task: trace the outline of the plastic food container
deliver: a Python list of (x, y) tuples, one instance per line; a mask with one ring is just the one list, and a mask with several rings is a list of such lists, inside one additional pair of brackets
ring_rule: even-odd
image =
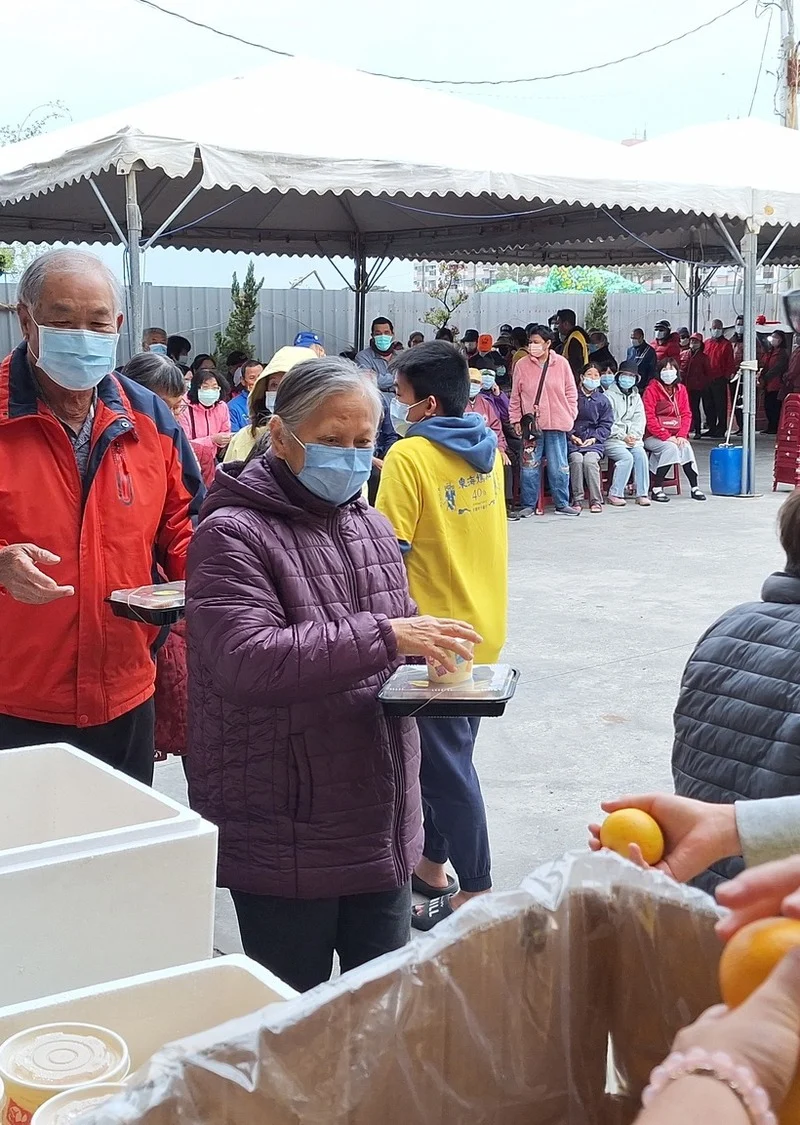
[(35, 1111), (52, 1097), (77, 1086), (119, 1082), (127, 1076), (130, 1066), (128, 1047), (123, 1039), (113, 1031), (93, 1024), (75, 1023), (55, 1023), (31, 1027), (10, 1037), (0, 1047), (0, 1078), (5, 1086), (6, 1099), (3, 1107), (2, 1125), (29, 1125)]
[(174, 624), (184, 616), (185, 608), (185, 583), (181, 581), (143, 586), (132, 589), (114, 591), (107, 599), (115, 616), (159, 627)]
[(398, 669), (384, 685), (378, 696), (386, 715), (391, 717), (423, 715), (427, 717), (495, 717), (503, 714), (509, 700), (513, 697), (520, 672), (508, 665), (475, 665), (471, 678), (457, 684), (436, 684), (429, 682), (427, 665), (406, 665)]
[(96, 1084), (80, 1086), (52, 1097), (35, 1112), (30, 1125), (70, 1125), (89, 1111), (95, 1109), (103, 1102), (126, 1089), (124, 1083), (96, 1083)]

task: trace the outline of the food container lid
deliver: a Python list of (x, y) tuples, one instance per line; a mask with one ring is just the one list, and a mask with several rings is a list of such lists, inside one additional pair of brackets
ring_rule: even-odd
[(31, 1125), (69, 1125), (81, 1118), (89, 1111), (94, 1110), (102, 1103), (126, 1089), (123, 1083), (95, 1083), (95, 1084), (79, 1086), (59, 1094), (45, 1102), (33, 1115)]
[(475, 665), (471, 679), (454, 685), (434, 684), (429, 681), (426, 665), (404, 665), (395, 672), (384, 685), (378, 699), (385, 704), (403, 704), (416, 703), (423, 714), (426, 704), (433, 701), (452, 703), (476, 703), (505, 702), (513, 696), (519, 672), (507, 664), (489, 665)]
[(113, 591), (108, 599), (113, 603), (120, 603), (134, 609), (138, 608), (148, 610), (162, 610), (179, 609), (185, 607), (185, 581), (176, 581), (162, 584), (140, 586), (136, 588)]
[(103, 1081), (117, 1081), (127, 1075), (130, 1063), (127, 1046), (122, 1038), (112, 1031), (96, 1025), (72, 1023), (58, 1023), (32, 1027), (9, 1038), (0, 1047), (0, 1075), (6, 1082), (40, 1091), (47, 1090), (58, 1092), (77, 1086)]

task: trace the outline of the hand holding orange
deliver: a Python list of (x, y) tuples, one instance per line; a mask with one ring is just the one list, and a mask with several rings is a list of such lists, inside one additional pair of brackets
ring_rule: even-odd
[(664, 855), (664, 839), (662, 831), (655, 819), (644, 811), (634, 808), (626, 808), (610, 813), (600, 827), (600, 845), (616, 852), (626, 859), (630, 859), (630, 847), (633, 843), (638, 846), (646, 863), (651, 866), (659, 863)]

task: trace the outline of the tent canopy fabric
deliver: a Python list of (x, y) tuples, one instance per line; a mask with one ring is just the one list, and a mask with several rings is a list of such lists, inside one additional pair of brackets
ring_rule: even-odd
[[(630, 149), (400, 81), (378, 78), (305, 59), (280, 61), (243, 77), (219, 81), (55, 131), (0, 150), (0, 239), (26, 241), (115, 241), (119, 239), (89, 183), (95, 182), (119, 222), (124, 215), (124, 173), (137, 168), (145, 240), (166, 221), (195, 187), (199, 190), (158, 241), (162, 245), (271, 253), (387, 256), (401, 258), (473, 255), (485, 246), (487, 257), (494, 257), (498, 246), (579, 242), (621, 235), (615, 217), (637, 236), (682, 227), (712, 213), (743, 220), (752, 212), (752, 190), (746, 185), (680, 183), (662, 164), (650, 179), (643, 174), (640, 147)], [(800, 222), (800, 193), (794, 198)]]

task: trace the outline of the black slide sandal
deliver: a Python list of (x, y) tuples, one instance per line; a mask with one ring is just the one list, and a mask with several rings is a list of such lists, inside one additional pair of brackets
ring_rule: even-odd
[(414, 873), (412, 876), (412, 891), (417, 894), (430, 899), (436, 898), (440, 896), (453, 894), (457, 892), (459, 888), (457, 880), (453, 877), (449, 878), (447, 885), (443, 888), (434, 886), (429, 884)]
[(430, 899), (426, 904), (413, 908), (411, 922), (413, 928), (422, 931), (430, 931), (440, 922), (451, 916), (454, 912), (450, 895), (442, 895), (442, 896)]

